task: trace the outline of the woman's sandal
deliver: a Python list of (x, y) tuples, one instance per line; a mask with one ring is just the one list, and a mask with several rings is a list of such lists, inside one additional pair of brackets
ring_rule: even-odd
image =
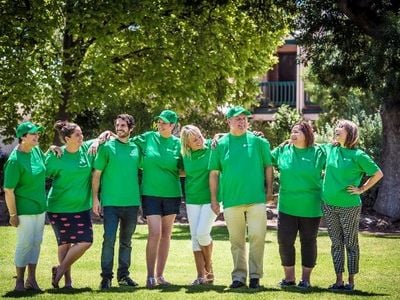
[(52, 269), (52, 280), (51, 285), (52, 283), (53, 288), (59, 288), (58, 282), (56, 285), (55, 281), (57, 273), (58, 266), (57, 268), (57, 266), (53, 266)]
[(170, 286), (171, 284), (170, 282), (166, 281), (164, 277), (163, 276), (159, 276), (157, 277), (156, 278), (157, 284), (160, 286), (166, 287), (164, 286)]
[(31, 282), (27, 280), (25, 283), (25, 289), (31, 291), (39, 292), (43, 292), (43, 291), (37, 284), (36, 282), (36, 284), (32, 284)]
[(215, 280), (214, 275), (212, 271), (211, 272), (207, 272), (205, 275), (206, 280), (207, 284), (213, 284), (214, 282), (214, 278)]

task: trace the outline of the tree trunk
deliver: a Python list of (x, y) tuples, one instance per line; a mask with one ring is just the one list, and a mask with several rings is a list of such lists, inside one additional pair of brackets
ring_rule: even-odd
[(381, 112), (383, 131), (383, 146), (381, 158), (382, 158), (382, 170), (384, 175), (374, 207), (375, 210), (380, 213), (390, 217), (394, 220), (400, 219), (400, 161), (399, 157), (400, 153), (400, 101), (394, 101), (392, 102), (383, 104)]

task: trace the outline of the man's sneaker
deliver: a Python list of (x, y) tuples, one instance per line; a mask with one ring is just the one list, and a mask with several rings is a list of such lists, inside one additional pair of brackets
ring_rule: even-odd
[(289, 281), (285, 279), (282, 279), (280, 283), (279, 281), (279, 286), (282, 288), (284, 288), (296, 286), (296, 285), (295, 281)]
[(118, 281), (118, 284), (121, 286), (127, 286), (134, 287), (138, 286), (138, 283), (137, 283), (128, 276), (123, 276), (125, 277), (121, 277)]
[(229, 288), (234, 289), (244, 287), (246, 287), (246, 284), (240, 281), (236, 280), (234, 280), (229, 287)]
[(110, 289), (112, 285), (111, 283), (111, 279), (104, 277), (103, 277), (100, 284), (100, 289), (103, 290)]
[(303, 289), (307, 289), (311, 288), (311, 286), (309, 282), (304, 280), (301, 280), (297, 286), (298, 288)]
[(253, 289), (257, 289), (260, 288), (259, 279), (260, 278), (251, 278), (249, 284), (249, 288)]

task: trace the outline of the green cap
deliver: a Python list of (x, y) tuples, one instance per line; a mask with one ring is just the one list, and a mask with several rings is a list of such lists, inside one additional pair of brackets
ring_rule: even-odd
[(251, 114), (249, 111), (244, 108), (240, 106), (234, 106), (236, 107), (231, 107), (227, 112), (226, 114), (226, 118), (229, 119), (233, 117), (237, 116), (241, 114), (246, 114), (244, 115), (250, 116)]
[(31, 122), (27, 121), (28, 122), (24, 122), (18, 125), (16, 129), (16, 137), (19, 138), (23, 136), (28, 133), (31, 134), (39, 132), (43, 132), (43, 127), (36, 125)]
[(155, 120), (161, 119), (163, 122), (168, 123), (173, 123), (173, 124), (177, 123), (178, 119), (178, 117), (176, 113), (174, 111), (170, 110), (165, 110), (161, 112), (159, 116), (155, 117)]

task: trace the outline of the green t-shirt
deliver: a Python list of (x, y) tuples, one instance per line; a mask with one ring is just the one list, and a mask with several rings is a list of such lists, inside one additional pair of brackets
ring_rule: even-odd
[(14, 149), (11, 153), (7, 161), (4, 166), (4, 188), (14, 189), (17, 213), (19, 215), (31, 215), (43, 213), (46, 209), (45, 175), (46, 171), (43, 154), (38, 146), (33, 148), (31, 152), (27, 153)]
[(94, 168), (102, 171), (100, 190), (100, 199), (102, 206), (140, 206), (140, 193), (139, 188), (138, 173), (140, 161), (140, 153), (136, 144), (131, 141), (124, 143), (116, 139), (112, 139), (99, 147), (98, 153), (95, 160)]
[(141, 191), (142, 189), (142, 195), (162, 197), (181, 197), (181, 188), (179, 174), (179, 169), (183, 169), (182, 158), (180, 151), (180, 139), (174, 136), (167, 138), (162, 137), (158, 132), (150, 131), (132, 138), (132, 139), (140, 148), (142, 155), (142, 163), (143, 173)]
[(212, 152), (210, 159), (209, 170), (216, 170), (220, 171), (219, 186), (218, 194), (225, 208), (247, 204), (260, 203), (266, 202), (265, 181), (265, 168), (272, 165), (271, 159), (270, 146), (267, 140), (256, 136), (250, 132), (247, 132), (240, 136), (235, 136), (231, 134), (224, 135), (218, 142), (218, 145)]
[(321, 203), (322, 189), (322, 173), (325, 163), (325, 155), (321, 148), (317, 146), (313, 146), (306, 148), (296, 148), (294, 145), (290, 144), (275, 148), (272, 152), (273, 163), (279, 169), (280, 175), (280, 183), (278, 207), (279, 211), (293, 216), (304, 217), (317, 217), (322, 216)]
[(352, 185), (358, 187), (364, 175), (372, 176), (380, 169), (371, 158), (363, 151), (359, 149), (350, 149), (332, 145), (333, 144), (327, 144), (322, 146), (326, 153), (327, 154), (325, 176), (323, 182), (323, 201), (329, 205), (341, 207), (352, 207), (361, 205), (361, 200), (359, 195), (352, 195), (347, 191), (347, 187)]
[(92, 167), (94, 156), (88, 154), (88, 149), (94, 140), (90, 140), (83, 143), (77, 152), (73, 153), (68, 152), (64, 146), (61, 147), (63, 155), (59, 158), (50, 151), (46, 158), (46, 175), (52, 179), (52, 186), (48, 194), (47, 211), (57, 213), (69, 213), (80, 212), (88, 210), (92, 207), (91, 194), (91, 179)]
[(186, 176), (185, 181), (185, 188), (186, 204), (206, 204), (211, 202), (210, 192), (209, 185), (209, 173), (208, 168), (209, 160), (211, 152), (210, 144), (210, 140), (207, 140), (205, 144), (205, 148), (196, 151), (192, 151), (190, 156), (183, 156), (183, 163)]

